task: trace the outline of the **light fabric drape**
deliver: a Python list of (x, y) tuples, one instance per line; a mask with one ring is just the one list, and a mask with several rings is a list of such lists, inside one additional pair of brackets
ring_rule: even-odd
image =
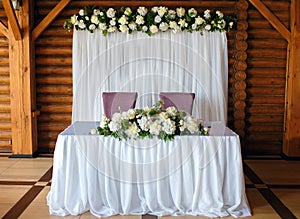
[(235, 217), (251, 216), (250, 210), (245, 193), (244, 175), (243, 175), (239, 136), (227, 129), (224, 136), (175, 136), (174, 141), (164, 141), (153, 138), (123, 141), (114, 138), (87, 134), (90, 130), (99, 124), (92, 122), (76, 122), (58, 136), (55, 150), (51, 190), (48, 195), (47, 199), (51, 214), (63, 216), (68, 214), (77, 215), (89, 210), (93, 215), (105, 217), (117, 214), (143, 214), (166, 215), (202, 215), (212, 217), (221, 217), (231, 215)]
[(186, 92), (192, 92), (196, 94), (192, 113), (195, 118), (201, 118), (208, 121), (224, 121), (226, 125), (227, 111), (228, 73), (227, 40), (225, 33), (215, 32), (204, 32), (202, 36), (199, 32), (187, 33), (189, 32), (174, 33), (170, 31), (158, 33), (150, 37), (144, 33), (138, 32), (131, 34), (114, 33), (103, 36), (99, 30), (94, 33), (74, 30), (73, 43), (73, 112), (72, 121), (99, 121), (103, 112), (102, 100), (101, 95), (103, 91), (124, 91), (139, 92), (136, 107), (139, 108), (152, 105), (159, 100), (159, 92), (163, 91)]

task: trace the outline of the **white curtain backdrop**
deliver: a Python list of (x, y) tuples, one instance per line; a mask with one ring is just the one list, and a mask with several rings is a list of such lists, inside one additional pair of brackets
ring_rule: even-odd
[(102, 91), (126, 91), (138, 92), (136, 107), (141, 108), (147, 106), (151, 106), (159, 100), (159, 92), (163, 91), (182, 92), (192, 92), (196, 94), (192, 113), (195, 118), (200, 118), (209, 121), (223, 121), (226, 125), (227, 115), (228, 75), (227, 41), (226, 34), (218, 32), (204, 32), (202, 36), (199, 32), (187, 33), (189, 32), (174, 33), (170, 31), (158, 33), (150, 37), (144, 33), (138, 32), (131, 34), (114, 33), (103, 36), (99, 30), (94, 33), (75, 30), (73, 40), (73, 107), (72, 122), (79, 121), (99, 121), (103, 112)]

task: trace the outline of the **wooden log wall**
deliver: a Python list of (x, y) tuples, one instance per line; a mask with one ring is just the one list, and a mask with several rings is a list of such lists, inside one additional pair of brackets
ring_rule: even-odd
[[(280, 154), (282, 150), (284, 126), (284, 112), (285, 90), (287, 55), (287, 42), (249, 2), (248, 17), (248, 41), (247, 77), (247, 83), (246, 129), (245, 146), (246, 154)], [(290, 13), (290, 1), (282, 0), (262, 1), (270, 10), (274, 15), (278, 17), (283, 24), (289, 29)]]
[[(9, 56), (8, 39), (0, 32), (0, 152), (11, 152), (11, 138), (12, 140), (11, 131), (11, 118), (10, 114), (11, 110), (10, 103), (10, 85), (9, 62)], [(0, 6), (0, 20), (7, 26), (7, 19), (6, 14), (1, 3)]]
[[(236, 29), (227, 34), (228, 42), (229, 73), (228, 112), (228, 126), (241, 135), (244, 150), (246, 154), (280, 154), (282, 146), (284, 101), (287, 43), (259, 12), (246, 0), (177, 1), (173, 0), (169, 1), (90, 1), (72, 0), (67, 6), (35, 41), (36, 65), (36, 87), (37, 107), (40, 112), (38, 119), (38, 152), (43, 153), (53, 153), (55, 146), (55, 142), (59, 133), (71, 123), (72, 99), (72, 33), (66, 33), (62, 26), (65, 20), (86, 5), (93, 4), (106, 7), (119, 7), (125, 4), (132, 7), (143, 5), (150, 7), (157, 5), (165, 5), (172, 9), (179, 6), (194, 7), (202, 11), (208, 9), (222, 11), (226, 14), (235, 14), (241, 21)], [(0, 151), (10, 151), (9, 139), (11, 139), (10, 128), (10, 106), (9, 101), (8, 40), (0, 34)], [(263, 1), (270, 9), (288, 28), (289, 24), (289, 7), (290, 1), (286, 0), (272, 1)], [(60, 0), (36, 0), (35, 5), (35, 19), (36, 25), (58, 4)], [(4, 11), (0, 9), (0, 18), (5, 19)]]

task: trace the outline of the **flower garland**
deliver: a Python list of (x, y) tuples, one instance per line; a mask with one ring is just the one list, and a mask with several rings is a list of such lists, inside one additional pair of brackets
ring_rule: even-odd
[(150, 108), (147, 107), (143, 109), (130, 109), (125, 112), (120, 112), (114, 113), (111, 119), (108, 119), (104, 113), (99, 127), (91, 130), (90, 134), (98, 134), (106, 136), (112, 136), (119, 139), (133, 139), (156, 136), (160, 139), (167, 140), (173, 140), (175, 135), (209, 135), (209, 127), (204, 127), (202, 120), (196, 120), (190, 115), (182, 110), (178, 110), (174, 107), (169, 107), (165, 110), (162, 110), (161, 105), (164, 101), (160, 101)]
[(236, 19), (229, 16), (225, 16), (221, 11), (213, 11), (207, 10), (202, 13), (197, 12), (194, 8), (186, 9), (182, 7), (176, 8), (175, 10), (162, 6), (152, 7), (150, 11), (145, 7), (141, 6), (136, 9), (132, 9), (129, 7), (121, 7), (119, 11), (113, 8), (105, 9), (98, 9), (94, 4), (86, 7), (65, 21), (64, 28), (68, 31), (70, 31), (73, 25), (78, 30), (87, 30), (92, 33), (97, 29), (101, 30), (104, 36), (110, 33), (116, 32), (131, 33), (134, 31), (140, 31), (144, 32), (150, 36), (160, 31), (164, 32), (170, 29), (175, 33), (185, 30), (189, 32), (198, 31), (201, 33), (205, 30), (210, 32), (217, 31), (223, 32), (232, 29)]

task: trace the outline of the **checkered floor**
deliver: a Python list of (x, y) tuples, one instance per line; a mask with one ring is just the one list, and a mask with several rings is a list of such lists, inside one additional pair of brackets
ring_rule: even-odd
[[(32, 159), (28, 159), (8, 158), (8, 155), (0, 155), (0, 217), (9, 219), (18, 218), (35, 218), (39, 219), (46, 218), (78, 218), (82, 219), (87, 218), (96, 218), (88, 212), (81, 215), (76, 216), (58, 217), (49, 215), (49, 211), (46, 202), (46, 197), (50, 189), (51, 183), (52, 167), (53, 157), (40, 157)], [(267, 159), (248, 159), (244, 161), (244, 168), (247, 196), (252, 210), (253, 216), (248, 218), (282, 218), (286, 219), (295, 218), (300, 218), (300, 161), (288, 161), (277, 158)], [(116, 219), (120, 218), (125, 219), (156, 219), (156, 216), (144, 215), (130, 215), (126, 216), (114, 216), (109, 218)], [(207, 217), (194, 217), (190, 216), (182, 217), (171, 217), (165, 216), (161, 219), (189, 219), (191, 218), (198, 219)]]

